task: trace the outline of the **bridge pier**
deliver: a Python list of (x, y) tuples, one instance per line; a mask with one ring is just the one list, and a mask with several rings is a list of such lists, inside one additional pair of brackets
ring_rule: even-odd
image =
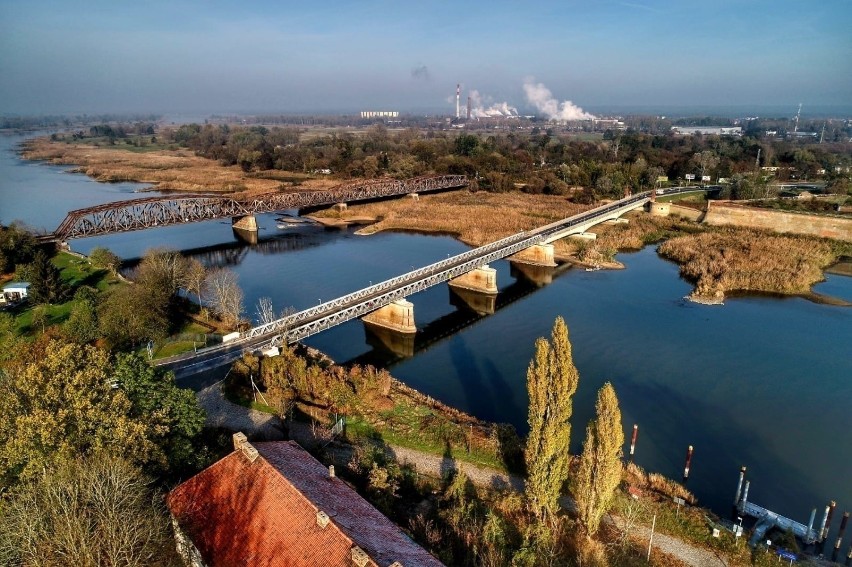
[(465, 289), (482, 293), (491, 294), (496, 294), (498, 291), (496, 283), (496, 270), (486, 264), (455, 278), (448, 282), (448, 285), (453, 288)]
[(232, 217), (232, 228), (250, 232), (258, 232), (258, 227), (256, 219), (254, 215), (246, 215), (244, 216), (240, 216)]
[(361, 318), (367, 330), (367, 343), (377, 347), (376, 340), (383, 347), (396, 354), (406, 357), (414, 356), (414, 339), (416, 332), (413, 304), (405, 299), (399, 299)]
[(411, 200), (418, 201), (419, 201), (419, 194), (415, 192), (414, 192), (407, 194), (407, 198)]
[(554, 246), (551, 244), (536, 244), (529, 248), (523, 250), (509, 257), (509, 260), (513, 262), (541, 266), (556, 267), (557, 265), (554, 259)]
[(334, 204), (332, 208), (337, 212), (341, 212), (346, 211), (348, 207), (347, 203), (343, 202), (339, 203)]
[(388, 329), (400, 333), (414, 335), (416, 332), (413, 304), (405, 299), (401, 299), (393, 302), (366, 315), (361, 319), (368, 325)]

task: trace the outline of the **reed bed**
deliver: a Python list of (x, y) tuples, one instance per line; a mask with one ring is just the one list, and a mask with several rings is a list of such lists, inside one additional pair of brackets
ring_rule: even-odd
[(792, 294), (807, 294), (813, 284), (823, 280), (823, 269), (835, 262), (851, 245), (807, 236), (781, 235), (755, 229), (721, 228), (700, 234), (677, 237), (667, 241), (660, 246), (659, 253), (681, 265), (681, 275), (697, 284), (692, 295), (699, 299), (722, 299), (726, 293), (736, 291), (753, 291)]
[(78, 166), (74, 169), (102, 182), (132, 181), (152, 184), (158, 190), (218, 192), (255, 194), (276, 191), (287, 185), (293, 188), (292, 179), (299, 178), (298, 190), (307, 190), (326, 187), (336, 183), (324, 179), (314, 180), (302, 174), (281, 172), (285, 177), (279, 178), (273, 175), (262, 175), (244, 172), (237, 166), (224, 166), (213, 160), (196, 156), (190, 150), (164, 150), (139, 153), (124, 149), (81, 144), (74, 145), (43, 138), (38, 138), (27, 143), (22, 155), (25, 159), (46, 161), (55, 164)]
[(564, 197), (515, 193), (497, 193), (457, 191), (456, 192), (431, 195), (422, 195), (416, 200), (407, 198), (364, 204), (357, 204), (340, 213), (330, 210), (320, 212), (316, 216), (350, 219), (369, 217), (379, 219), (376, 223), (364, 229), (362, 233), (370, 233), (386, 230), (403, 230), (452, 234), (468, 245), (479, 246), (524, 230), (529, 230), (581, 212), (592, 207), (568, 202)]

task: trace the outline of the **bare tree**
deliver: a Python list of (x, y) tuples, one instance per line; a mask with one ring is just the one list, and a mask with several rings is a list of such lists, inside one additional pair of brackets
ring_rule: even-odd
[(153, 291), (159, 291), (170, 296), (176, 293), (184, 281), (187, 268), (187, 260), (178, 251), (161, 248), (154, 248), (146, 252), (136, 272), (137, 281), (144, 286)]
[(202, 295), (204, 290), (205, 284), (208, 274), (207, 268), (198, 260), (194, 258), (189, 258), (186, 264), (186, 268), (181, 285), (187, 292), (195, 295), (203, 312), (204, 310), (204, 304)]
[(695, 154), (692, 160), (700, 169), (702, 179), (706, 171), (714, 169), (720, 162), (719, 158), (713, 150), (705, 150)]
[(132, 466), (119, 458), (102, 455), (79, 461), (66, 462), (55, 470), (48, 470), (35, 483), (21, 487), (0, 510), (0, 561), (25, 565), (103, 565), (144, 566), (163, 560), (171, 549), (165, 513), (155, 503), (145, 478)]
[(205, 282), (205, 292), (210, 298), (210, 303), (213, 311), (227, 323), (234, 326), (238, 324), (244, 309), (242, 291), (237, 283), (237, 275), (232, 271), (226, 268), (216, 268), (210, 271)]
[(256, 311), (261, 324), (265, 324), (270, 323), (276, 319), (274, 309), (271, 298), (267, 297), (259, 297)]

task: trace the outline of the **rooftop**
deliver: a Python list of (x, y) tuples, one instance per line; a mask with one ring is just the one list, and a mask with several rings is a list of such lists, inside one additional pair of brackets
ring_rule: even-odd
[[(177, 487), (168, 495), (167, 502), (172, 513), (210, 566), (251, 565), (347, 566), (364, 565), (387, 567), (397, 562), (405, 567), (443, 565), (340, 479), (329, 474), (329, 470), (292, 440), (253, 444), (259, 456), (252, 461), (241, 451), (234, 452)], [(355, 546), (367, 554), (359, 563)]]

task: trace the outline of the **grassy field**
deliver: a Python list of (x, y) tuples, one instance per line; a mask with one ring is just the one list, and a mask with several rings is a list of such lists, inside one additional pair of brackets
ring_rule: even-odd
[[(106, 270), (96, 269), (86, 260), (65, 252), (60, 252), (51, 261), (60, 269), (62, 278), (70, 288), (69, 297), (73, 297), (74, 291), (82, 286), (90, 286), (102, 292), (106, 291), (112, 286), (120, 284), (118, 279)], [(16, 331), (23, 335), (31, 335), (41, 330), (32, 327), (32, 315), (34, 304), (26, 303), (11, 312), (15, 315)], [(48, 305), (46, 326), (60, 325), (66, 321), (77, 302), (73, 298), (61, 303)]]

